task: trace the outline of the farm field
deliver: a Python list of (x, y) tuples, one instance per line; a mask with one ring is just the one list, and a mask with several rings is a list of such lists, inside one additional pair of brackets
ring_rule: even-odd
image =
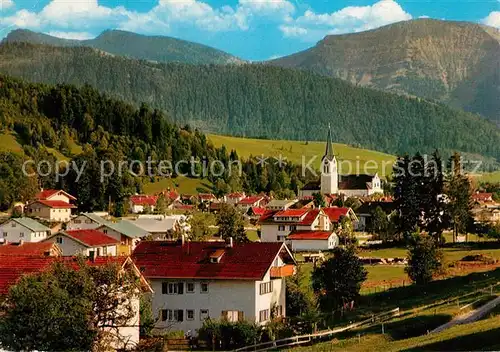
[[(239, 156), (245, 158), (252, 156), (262, 156), (270, 158), (282, 156), (288, 161), (301, 165), (303, 155), (306, 164), (315, 156), (314, 167), (319, 168), (321, 159), (325, 152), (325, 142), (312, 142), (277, 140), (271, 140), (244, 138), (208, 134), (208, 139), (217, 147), (225, 146), (227, 150), (236, 150)], [(334, 144), (334, 149), (340, 163), (343, 161), (349, 161), (354, 170), (347, 170), (347, 163), (345, 163), (345, 169), (340, 169), (341, 173), (346, 174), (359, 172), (360, 173), (373, 173), (378, 172), (380, 176), (384, 177), (391, 174), (393, 162), (395, 161), (395, 157), (391, 155), (370, 150), (357, 148), (343, 144)]]

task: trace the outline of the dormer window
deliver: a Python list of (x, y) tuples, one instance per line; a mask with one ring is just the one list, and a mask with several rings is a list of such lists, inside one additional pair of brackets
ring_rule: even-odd
[(209, 256), (209, 258), (211, 263), (220, 263), (220, 261), (224, 254), (225, 253), (223, 249), (219, 249), (215, 251)]

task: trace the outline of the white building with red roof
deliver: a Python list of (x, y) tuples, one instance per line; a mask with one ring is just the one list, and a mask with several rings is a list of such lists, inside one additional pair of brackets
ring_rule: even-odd
[(26, 206), (25, 211), (28, 216), (35, 217), (47, 220), (51, 222), (68, 222), (71, 218), (71, 210), (77, 207), (70, 203), (76, 200), (76, 198), (63, 190), (55, 190), (51, 189), (47, 190), (42, 190), (35, 196), (35, 200)]
[(246, 196), (244, 192), (235, 192), (225, 195), (224, 199), (225, 203), (233, 205), (235, 205), (237, 204), (246, 197)]
[(237, 203), (237, 208), (243, 211), (244, 212), (248, 211), (249, 208), (256, 207), (264, 207), (267, 203), (266, 197), (264, 196), (259, 195), (257, 196), (248, 196), (244, 198)]
[(43, 241), (46, 242), (56, 243), (61, 250), (63, 256), (72, 256), (81, 255), (93, 257), (98, 256), (117, 256), (117, 247), (120, 243), (120, 241), (103, 233), (103, 232), (93, 229), (70, 230), (58, 232)]
[(293, 252), (308, 251), (323, 251), (330, 250), (336, 247), (339, 243), (339, 239), (336, 233), (331, 231), (293, 231), (287, 238), (287, 242), (290, 243), (291, 248)]
[(166, 329), (187, 331), (191, 330), (194, 335), (206, 319), (226, 319), (234, 322), (244, 320), (264, 324), (270, 321), (272, 315), (286, 317), (285, 282), (284, 278), (294, 274), (296, 264), (291, 253), (284, 243), (246, 243), (202, 242), (142, 241), (136, 248), (133, 254), (134, 260), (145, 277), (149, 280), (154, 291), (153, 300), (153, 315), (160, 317), (155, 326), (159, 334), (164, 334)]
[(158, 196), (150, 195), (132, 195), (129, 199), (129, 212), (134, 214), (143, 213), (148, 207), (152, 211), (154, 211), (158, 200)]

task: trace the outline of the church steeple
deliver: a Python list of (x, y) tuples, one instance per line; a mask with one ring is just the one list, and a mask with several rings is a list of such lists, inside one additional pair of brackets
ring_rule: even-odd
[(331, 132), (330, 124), (329, 123), (328, 129), (328, 133), (326, 147), (325, 155), (324, 155), (323, 159), (332, 160), (336, 157), (335, 156), (333, 148)]

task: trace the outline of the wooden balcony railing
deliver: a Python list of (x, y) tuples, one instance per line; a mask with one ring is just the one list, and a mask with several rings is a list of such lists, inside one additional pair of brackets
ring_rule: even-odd
[(283, 265), (285, 266), (276, 267), (272, 267), (270, 272), (271, 278), (281, 278), (290, 276), (294, 275), (295, 271), (295, 266), (293, 265)]

